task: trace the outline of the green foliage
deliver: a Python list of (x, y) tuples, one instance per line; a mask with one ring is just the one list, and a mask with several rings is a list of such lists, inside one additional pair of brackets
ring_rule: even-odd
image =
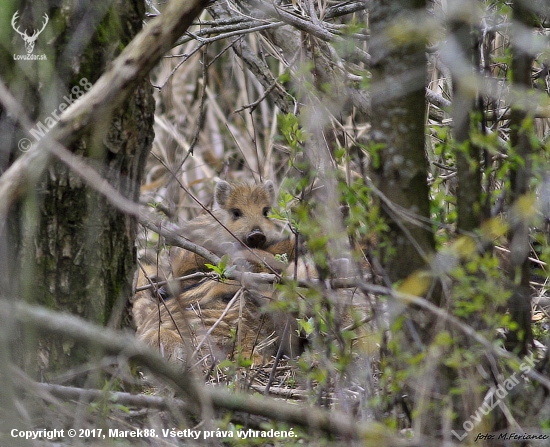
[(105, 394), (102, 398), (89, 403), (87, 409), (89, 414), (101, 418), (102, 421), (108, 418), (113, 411), (121, 411), (126, 414), (130, 414), (130, 410), (127, 406), (117, 403), (117, 399), (116, 394), (110, 394), (111, 391), (119, 391), (121, 387), (121, 381), (117, 379), (113, 379), (109, 380), (105, 380), (102, 390)]
[(452, 292), (453, 313), (467, 320), (473, 317), (483, 319), (489, 328), (495, 330), (505, 322), (503, 315), (497, 312), (486, 312), (491, 308), (495, 310), (506, 303), (511, 294), (503, 280), (503, 272), (499, 270), (499, 263), (497, 258), (489, 252), (482, 256), (476, 255), (457, 267), (452, 271), (451, 276), (454, 280)]
[(309, 317), (311, 318), (302, 318), (297, 320), (298, 324), (298, 329), (301, 333), (302, 330), (306, 337), (307, 337), (311, 336), (314, 332), (315, 328), (315, 325), (313, 317)]
[(344, 39), (334, 44), (335, 49), (340, 54), (345, 57), (352, 54), (356, 49), (356, 43), (353, 38), (354, 34), (358, 34), (364, 32), (366, 27), (364, 21), (359, 21), (357, 17), (353, 16), (345, 25), (342, 30), (342, 32)]
[(284, 254), (276, 254), (275, 257), (276, 260), (285, 264), (288, 264), (289, 262), (288, 256), (285, 252)]
[[(294, 195), (292, 195), (286, 188), (281, 190), (279, 195), (278, 208), (272, 208), (269, 218), (279, 220), (288, 224), (291, 231), (296, 232), (298, 224), (293, 208), (296, 200)], [(284, 255), (280, 255), (278, 259), (285, 263), (289, 262)], [(290, 186), (290, 184), (286, 182), (285, 186)]]
[(206, 262), (205, 266), (215, 272), (219, 276), (221, 281), (224, 282), (227, 278), (233, 271), (235, 268), (235, 266), (227, 267), (230, 261), (229, 255), (225, 254), (227, 255), (222, 256), (218, 265), (213, 265)]
[(285, 137), (286, 141), (292, 150), (292, 155), (294, 156), (303, 151), (303, 145), (308, 137), (310, 136), (299, 124), (297, 116), (289, 113), (285, 115), (281, 114), (278, 115), (278, 123), (281, 134)]
[[(486, 370), (488, 352), (445, 319), (434, 320), (434, 325), (422, 326), (432, 316), (428, 310), (405, 305), (398, 300), (361, 292), (362, 304), (370, 301), (378, 319), (371, 329), (364, 321), (364, 312), (341, 305), (349, 302), (333, 280), (331, 242), (337, 235), (327, 233), (316, 212), (319, 205), (311, 199), (311, 190), (318, 187), (316, 166), (307, 165), (305, 148), (311, 136), (301, 117), (305, 116), (302, 98), (298, 97), (296, 112), (278, 114), (277, 150), (251, 159), (242, 153), (228, 151), (213, 172), (220, 173), (227, 157), (238, 161), (228, 166), (228, 171), (241, 171), (243, 166), (275, 174), (281, 187), (278, 206), (268, 217), (288, 223), (308, 254), (301, 259), (310, 270), (297, 281), (283, 280), (276, 288), (275, 297), (261, 311), (292, 315), (295, 334), (307, 338), (309, 345), (305, 353), (290, 362), (293, 376), (284, 384), (307, 388), (311, 403), (329, 405), (333, 397), (346, 411), (346, 392), (353, 390), (359, 397), (350, 414), (370, 414), (396, 431), (401, 429), (392, 413), (396, 407), (395, 399), (413, 386), (426, 383), (434, 371), (447, 375), (451, 386), (445, 391), (443, 383), (431, 389), (448, 407), (451, 420), (457, 413), (451, 398), (486, 393), (487, 383), (468, 380), (468, 373), (480, 377), (479, 371)], [(510, 207), (510, 173), (530, 165), (522, 153), (510, 143), (508, 118), (495, 122), (488, 115), (508, 113), (509, 97), (495, 98), (495, 92), (482, 91), (488, 96), (483, 112), (472, 112), (469, 139), (460, 145), (455, 141), (449, 114), (436, 124), (430, 122), (426, 155), (431, 164), (427, 176), (430, 182), (430, 221), (419, 224), (438, 229), (435, 235), (441, 256), (449, 265), (436, 266), (442, 285), (440, 308), (496, 345), (503, 344), (499, 334), (518, 328), (506, 309), (511, 293), (510, 281), (489, 244), (503, 242), (515, 228), (509, 222), (511, 212), (517, 212), (519, 221), (538, 226), (533, 196), (526, 196)], [(391, 286), (384, 277), (385, 253), (395, 256), (395, 242), (387, 238), (390, 229), (368, 177), (369, 170), (381, 175), (381, 166), (387, 156), (385, 145), (374, 143), (368, 134), (369, 116), (329, 108), (334, 127), (327, 124), (323, 131), (334, 138), (328, 148), (332, 165), (323, 167), (338, 181), (339, 204), (344, 212), (334, 210), (334, 218), (343, 218), (355, 261), (363, 270), (358, 278), (345, 278), (355, 285)], [(489, 209), (504, 199), (502, 214), (485, 222), (480, 229), (467, 235), (456, 235), (456, 191), (460, 184), (456, 171), (457, 155), (466, 155), (471, 171), (481, 170), (483, 189), (481, 203)], [(299, 67), (290, 63), (277, 78), (289, 95), (293, 88), (301, 95), (318, 95), (317, 100), (339, 91), (323, 77), (312, 76), (321, 66), (325, 48), (309, 39), (306, 53), (313, 58)], [(237, 348), (233, 358), (220, 360), (209, 373), (211, 380), (220, 375), (232, 390), (249, 385), (248, 378), (264, 375), (266, 367), (258, 370)], [(498, 27), (499, 47), (491, 50), (482, 73), (508, 92), (512, 54), (504, 27)], [(541, 169), (530, 181), (533, 189), (543, 184), (550, 151), (550, 143), (541, 138), (540, 118), (528, 117), (515, 129), (527, 137), (535, 151), (531, 161)], [(389, 28), (389, 39), (401, 45), (423, 44), (426, 38), (437, 40), (443, 29), (419, 28), (415, 18), (408, 17)], [(354, 14), (333, 29), (346, 38), (334, 47), (340, 55), (350, 56), (359, 48), (351, 36), (364, 30), (367, 24)], [(393, 286), (400, 292), (424, 297), (432, 284), (434, 272), (427, 269), (411, 275)], [(346, 86), (370, 89), (371, 73), (344, 56), (344, 64), (336, 66), (352, 75), (343, 80)], [(222, 128), (222, 137), (239, 139), (238, 125), (227, 118), (236, 107), (233, 101), (239, 95), (223, 93), (209, 85), (214, 93), (209, 101), (226, 96), (232, 99), (219, 115), (228, 121), (211, 128)], [(251, 110), (251, 120), (245, 120), (242, 142), (249, 143), (253, 133), (256, 148), (270, 147), (273, 136), (259, 127), (248, 129), (248, 123), (266, 122)], [(511, 9), (506, 2), (496, 1), (487, 6), (488, 17), (497, 13), (499, 24), (510, 24)], [(544, 262), (550, 261), (550, 251), (546, 234), (535, 234), (537, 256)], [(217, 265), (206, 264), (223, 282), (231, 272), (229, 257), (224, 256)], [(299, 441), (287, 440), (284, 445), (331, 443), (327, 438), (304, 432)], [(381, 336), (386, 317), (389, 321), (388, 342), (375, 342), (372, 350), (366, 347), (370, 335)], [(504, 374), (513, 368), (509, 363), (491, 358), (491, 373)], [(224, 445), (264, 445), (264, 439), (223, 439)], [(366, 253), (383, 267), (371, 277), (366, 274)], [(445, 96), (452, 98), (451, 80), (440, 77), (437, 81)], [(242, 428), (227, 415), (219, 423), (220, 429), (235, 430)], [(434, 403), (426, 398), (426, 408), (415, 408), (420, 420)], [(542, 323), (533, 330), (538, 338), (548, 336)], [(538, 102), (536, 96), (527, 93), (515, 101)], [(425, 253), (427, 263), (441, 259), (433, 253)], [(231, 341), (237, 341), (238, 327), (232, 327), (230, 334)], [(547, 275), (544, 265), (535, 270), (544, 279)], [(288, 255), (276, 255), (279, 262), (288, 263)], [(390, 125), (407, 125), (397, 117)], [(268, 99), (262, 105), (272, 113)], [(154, 202), (152, 206), (162, 212), (162, 205)], [(190, 176), (185, 184), (193, 184), (196, 179)], [(479, 155), (470, 156), (473, 149), (479, 150)], [(274, 67), (273, 56), (265, 54)]]

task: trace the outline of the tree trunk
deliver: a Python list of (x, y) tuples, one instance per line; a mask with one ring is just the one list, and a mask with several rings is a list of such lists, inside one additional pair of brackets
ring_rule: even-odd
[[(372, 40), (371, 53), (373, 63), (372, 90), (372, 137), (377, 146), (378, 161), (375, 165), (373, 179), (379, 191), (382, 208), (386, 215), (389, 228), (390, 249), (383, 253), (383, 265), (389, 278), (393, 283), (408, 278), (401, 289), (405, 292), (422, 295), (439, 305), (440, 299), (439, 286), (429, 290), (425, 275), (412, 275), (427, 268), (428, 257), (435, 249), (434, 237), (430, 224), (430, 200), (427, 179), (428, 168), (424, 145), (426, 61), (424, 40), (418, 31), (418, 21), (425, 17), (425, 2), (418, 0), (413, 2), (384, 0), (376, 0), (371, 11)], [(405, 408), (409, 399), (414, 406), (414, 431), (421, 435), (437, 436), (441, 434), (443, 402), (440, 397), (448, 394), (451, 381), (448, 370), (440, 363), (440, 359), (429, 354), (429, 348), (436, 333), (441, 327), (434, 316), (416, 309), (404, 309), (405, 321), (390, 343), (392, 354), (388, 359), (397, 371), (407, 371), (401, 392), (408, 399), (396, 398)], [(404, 358), (412, 358), (420, 353), (426, 355), (420, 371), (411, 371)], [(399, 37), (398, 32), (409, 33)]]
[[(131, 281), (135, 267), (135, 220), (117, 211), (100, 195), (88, 187), (61, 162), (53, 162), (36, 188), (11, 215), (13, 250), (20, 282), (10, 290), (17, 290), (26, 300), (73, 313), (100, 324), (120, 324), (123, 305), (131, 294)], [(25, 92), (23, 98), (35, 98), (24, 103), (34, 119), (48, 126), (48, 119), (55, 119), (52, 112), (61, 113), (60, 105), (82, 96), (141, 28), (145, 11), (143, 2), (138, 0), (123, 0), (115, 2), (102, 2), (81, 6), (65, 1), (62, 7), (56, 2), (40, 5), (29, 11), (20, 6), (21, 16), (33, 16), (35, 22), (46, 13), (49, 18), (51, 45), (46, 45), (47, 39), (38, 41), (48, 60), (14, 66), (14, 72), (23, 71), (34, 82), (20, 83), (17, 75), (12, 77), (9, 90)], [(144, 164), (152, 143), (154, 103), (150, 83), (144, 79), (120, 109), (100, 122), (93, 122), (91, 131), (68, 148), (82, 157), (125, 197), (137, 202)], [(45, 379), (66, 368), (84, 363), (91, 356), (88, 351), (68, 341), (48, 339), (41, 336), (39, 341), (27, 333), (24, 364), (29, 372), (36, 371)], [(18, 150), (13, 150), (11, 159), (15, 158)]]
[[(532, 174), (532, 147), (528, 122), (534, 115), (529, 109), (533, 106), (526, 97), (525, 103), (521, 102), (511, 109), (511, 128), (510, 139), (513, 156), (517, 157), (518, 161), (515, 167), (510, 173), (512, 206), (509, 240), (511, 263), (511, 277), (513, 284), (512, 296), (509, 303), (512, 320), (517, 323), (517, 329), (510, 331), (507, 337), (507, 348), (518, 353), (522, 357), (526, 355), (532, 342), (530, 287), (530, 267), (528, 257), (530, 248), (529, 235), (529, 221), (523, 208), (518, 201), (528, 192)], [(512, 45), (513, 54), (511, 67), (513, 84), (517, 87), (531, 89), (531, 69), (533, 58), (525, 49), (530, 47), (523, 45)], [(534, 21), (534, 16), (522, 2), (514, 2), (514, 16), (517, 22), (527, 26)]]
[(391, 253), (387, 253), (384, 263), (389, 277), (393, 282), (405, 278), (426, 265), (426, 256), (435, 249), (433, 235), (426, 220), (413, 224), (404, 214), (412, 213), (414, 219), (430, 219), (429, 189), (427, 183), (427, 162), (424, 151), (425, 95), (426, 64), (424, 39), (420, 36), (413, 36), (409, 39), (403, 39), (403, 45), (392, 41), (388, 30), (400, 20), (406, 20), (424, 12), (425, 1), (419, 0), (412, 2), (379, 0), (374, 2), (371, 13), (372, 35), (371, 55), (373, 60), (372, 81), (372, 135), (374, 142), (380, 144), (379, 163), (374, 169), (373, 180), (386, 200), (382, 200), (382, 206), (388, 218), (393, 249)]
[(476, 104), (476, 96), (468, 84), (476, 70), (474, 67), (478, 67), (476, 51), (478, 47), (471, 24), (461, 18), (464, 16), (457, 12), (466, 7), (458, 1), (453, 3), (451, 13), (453, 17), (450, 24), (452, 31), (451, 41), (455, 44), (448, 48), (446, 62), (449, 66), (453, 75), (453, 119), (456, 144), (456, 164), (458, 181), (457, 194), (457, 223), (459, 231), (472, 231), (481, 224), (481, 176), (480, 151), (470, 139), (471, 116)]

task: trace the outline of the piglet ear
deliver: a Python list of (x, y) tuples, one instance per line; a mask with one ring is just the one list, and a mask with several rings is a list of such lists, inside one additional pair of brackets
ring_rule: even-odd
[(276, 195), (275, 191), (275, 187), (272, 181), (270, 180), (269, 180), (264, 183), (263, 187), (267, 194), (271, 203), (275, 202)]
[(224, 206), (227, 202), (230, 196), (232, 189), (231, 185), (227, 182), (222, 180), (216, 184), (215, 192), (214, 196), (216, 204), (218, 204), (222, 209)]

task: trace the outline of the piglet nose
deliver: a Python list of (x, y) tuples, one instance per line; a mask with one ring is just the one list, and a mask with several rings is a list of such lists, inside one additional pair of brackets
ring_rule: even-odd
[(251, 248), (262, 248), (266, 241), (266, 237), (263, 232), (259, 229), (253, 229), (247, 236), (245, 241), (247, 246)]

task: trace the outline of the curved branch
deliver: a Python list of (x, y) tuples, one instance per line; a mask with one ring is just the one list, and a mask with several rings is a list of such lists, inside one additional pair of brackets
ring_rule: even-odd
[(336, 411), (330, 412), (306, 406), (277, 401), (269, 398), (253, 396), (240, 393), (232, 393), (219, 387), (214, 389), (201, 386), (190, 371), (168, 363), (150, 348), (142, 344), (131, 335), (96, 326), (74, 316), (54, 312), (41, 307), (20, 303), (15, 303), (2, 299), (0, 303), (0, 313), (2, 317), (13, 319), (18, 323), (31, 325), (35, 329), (54, 335), (69, 337), (75, 341), (99, 347), (109, 354), (123, 355), (136, 361), (178, 388), (189, 399), (187, 403), (192, 410), (198, 410), (194, 404), (222, 409), (244, 412), (266, 417), (270, 419), (311, 428), (351, 439), (372, 439), (385, 446), (412, 446), (409, 442), (392, 437), (386, 429), (378, 424), (370, 423), (357, 423), (348, 415)]
[[(36, 182), (51, 160), (49, 147), (54, 140), (66, 146), (78, 138), (83, 130), (108, 116), (128, 98), (137, 84), (160, 60), (164, 53), (171, 49), (172, 45), (189, 27), (207, 4), (209, 0), (174, 0), (169, 2), (162, 15), (152, 20), (128, 45), (87, 93), (64, 112), (60, 119), (40, 141), (11, 165), (0, 178), (0, 226), (11, 206)], [(0, 102), (10, 110), (15, 109), (18, 122), (29, 132), (33, 125), (19, 106), (10, 101), (11, 95), (4, 84), (0, 82)]]

